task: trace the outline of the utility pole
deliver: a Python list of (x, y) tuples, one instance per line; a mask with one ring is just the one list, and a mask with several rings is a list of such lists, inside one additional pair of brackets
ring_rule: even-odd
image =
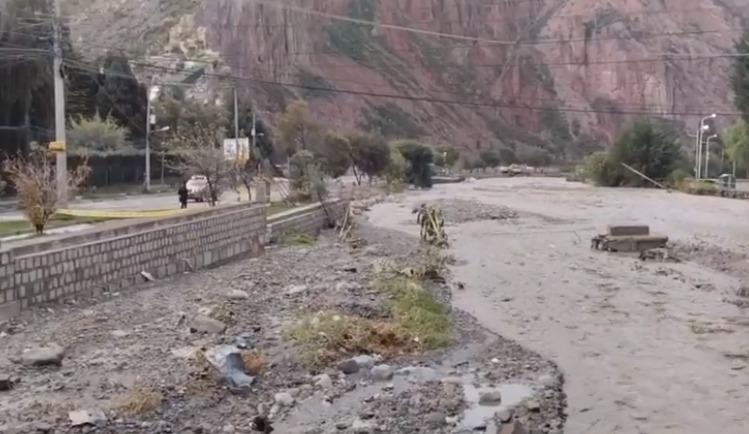
[(234, 106), (234, 125), (235, 135), (234, 133), (237, 156), (239, 156), (239, 127), (238, 104), (238, 100), (237, 91), (236, 87), (233, 88)]
[(63, 53), (61, 38), (62, 34), (61, 23), (61, 11), (60, 0), (54, 0), (54, 12), (55, 16), (54, 23), (53, 48), (54, 52), (53, 61), (54, 91), (55, 113), (56, 169), (57, 193), (61, 205), (66, 206), (68, 201), (67, 180), (67, 155), (66, 150), (65, 93), (64, 80), (62, 75)]
[(154, 77), (152, 77), (147, 90), (147, 101), (146, 124), (145, 149), (145, 185), (144, 187), (146, 192), (150, 192), (151, 182), (150, 146), (150, 141), (152, 117), (152, 100), (154, 97), (154, 85), (153, 87)]

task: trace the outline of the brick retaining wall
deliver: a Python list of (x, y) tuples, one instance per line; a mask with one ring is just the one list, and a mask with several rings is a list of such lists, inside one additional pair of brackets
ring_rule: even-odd
[(27, 247), (0, 251), (0, 320), (16, 315), (21, 309), (71, 296), (85, 296), (103, 291), (130, 287), (145, 280), (139, 273), (146, 271), (159, 278), (177, 274), (189, 268), (196, 269), (218, 265), (235, 258), (261, 254), (264, 247), (266, 228), (266, 208), (261, 206), (241, 205), (223, 208), (221, 212), (209, 211), (204, 215), (195, 214), (186, 222), (184, 217), (155, 220), (156, 225), (148, 225), (146, 229), (121, 235), (119, 229), (108, 236), (104, 230), (97, 234), (97, 240), (38, 252)]
[(334, 222), (342, 217), (349, 203), (348, 201), (340, 200), (327, 201), (324, 208), (320, 203), (277, 214), (268, 218), (268, 227), (267, 238), (269, 242), (277, 242), (283, 235), (295, 233), (303, 233), (316, 234), (328, 227), (329, 217)]
[[(266, 241), (284, 234), (301, 232), (316, 233), (327, 227), (328, 217), (321, 204), (312, 205), (272, 216), (266, 220), (266, 207), (245, 204), (218, 208), (176, 217), (134, 222), (130, 225), (116, 224), (112, 228), (97, 229), (88, 233), (74, 234), (51, 241), (45, 240), (0, 251), (0, 321), (15, 316), (22, 310), (35, 305), (71, 297), (83, 297), (121, 288), (129, 288), (146, 281), (140, 273), (145, 270), (158, 279), (180, 273), (190, 268), (194, 270), (219, 265), (236, 258), (262, 254)], [(340, 218), (348, 205), (346, 201), (328, 201), (325, 207), (333, 220)]]

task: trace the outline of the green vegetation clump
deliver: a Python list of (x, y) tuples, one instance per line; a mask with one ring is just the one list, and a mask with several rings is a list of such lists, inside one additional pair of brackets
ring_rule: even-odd
[(321, 368), (326, 364), (351, 354), (372, 353), (380, 354), (387, 357), (396, 355), (440, 348), (448, 345), (452, 342), (451, 323), (449, 313), (442, 304), (423, 288), (419, 281), (401, 277), (392, 277), (377, 282), (374, 288), (390, 297), (388, 307), (389, 317), (380, 321), (334, 312), (323, 312), (307, 317), (294, 326), (288, 333), (289, 338), (303, 346), (303, 361), (313, 368)]
[(292, 234), (287, 234), (282, 237), (279, 244), (283, 246), (312, 246), (317, 243), (317, 239), (313, 235), (306, 233), (290, 233)]
[(645, 119), (635, 121), (617, 140), (612, 150), (607, 153), (594, 153), (586, 158), (581, 171), (586, 179), (603, 186), (646, 186), (648, 182), (624, 167), (624, 164), (628, 165), (649, 177), (658, 180), (666, 180), (678, 166), (683, 158), (677, 136), (670, 128)]

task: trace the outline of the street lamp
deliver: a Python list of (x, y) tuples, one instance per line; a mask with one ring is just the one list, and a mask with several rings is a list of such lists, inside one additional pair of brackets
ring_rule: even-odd
[(710, 115), (705, 117), (700, 120), (698, 132), (697, 136), (696, 155), (696, 165), (695, 169), (696, 179), (701, 179), (702, 163), (702, 155), (703, 133), (709, 130), (710, 126), (705, 124), (705, 121), (709, 119), (713, 119), (717, 118), (717, 114), (714, 113)]
[(705, 174), (705, 178), (709, 180), (709, 170), (710, 150), (710, 144), (711, 140), (718, 138), (718, 134), (713, 134), (708, 137), (706, 141)]

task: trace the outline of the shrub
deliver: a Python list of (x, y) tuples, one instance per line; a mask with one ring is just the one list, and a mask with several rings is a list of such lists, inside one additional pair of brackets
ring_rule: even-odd
[(135, 152), (134, 148), (125, 142), (129, 133), (127, 128), (119, 125), (113, 118), (109, 117), (103, 119), (97, 115), (90, 118), (81, 117), (71, 120), (71, 126), (68, 132), (68, 142), (70, 146), (70, 151), (76, 154), (99, 153), (118, 153)]
[[(27, 157), (19, 155), (4, 162), (4, 168), (15, 188), (18, 193), (20, 205), (24, 214), (39, 235), (43, 234), (45, 228), (50, 219), (66, 199), (59, 190), (54, 165), (51, 161), (51, 155), (44, 150), (35, 150)], [(69, 195), (85, 182), (91, 171), (85, 161), (74, 170), (68, 173), (66, 189)]]
[(637, 175), (623, 168), (621, 163), (625, 163), (649, 177), (655, 179), (666, 179), (676, 167), (682, 157), (677, 135), (667, 127), (659, 125), (648, 119), (642, 119), (634, 122), (617, 140), (608, 158), (608, 170), (612, 171), (609, 180), (609, 185), (628, 185), (637, 186), (644, 185), (645, 181)]
[(327, 195), (327, 188), (324, 181), (323, 173), (316, 162), (312, 153), (308, 151), (302, 150), (293, 155), (289, 162), (289, 174), (290, 186), (294, 195), (296, 200), (304, 201), (313, 200), (323, 200)]
[(399, 151), (395, 149), (390, 149), (390, 157), (388, 165), (385, 171), (385, 176), (388, 184), (391, 185), (406, 182), (410, 168), (410, 165)]

